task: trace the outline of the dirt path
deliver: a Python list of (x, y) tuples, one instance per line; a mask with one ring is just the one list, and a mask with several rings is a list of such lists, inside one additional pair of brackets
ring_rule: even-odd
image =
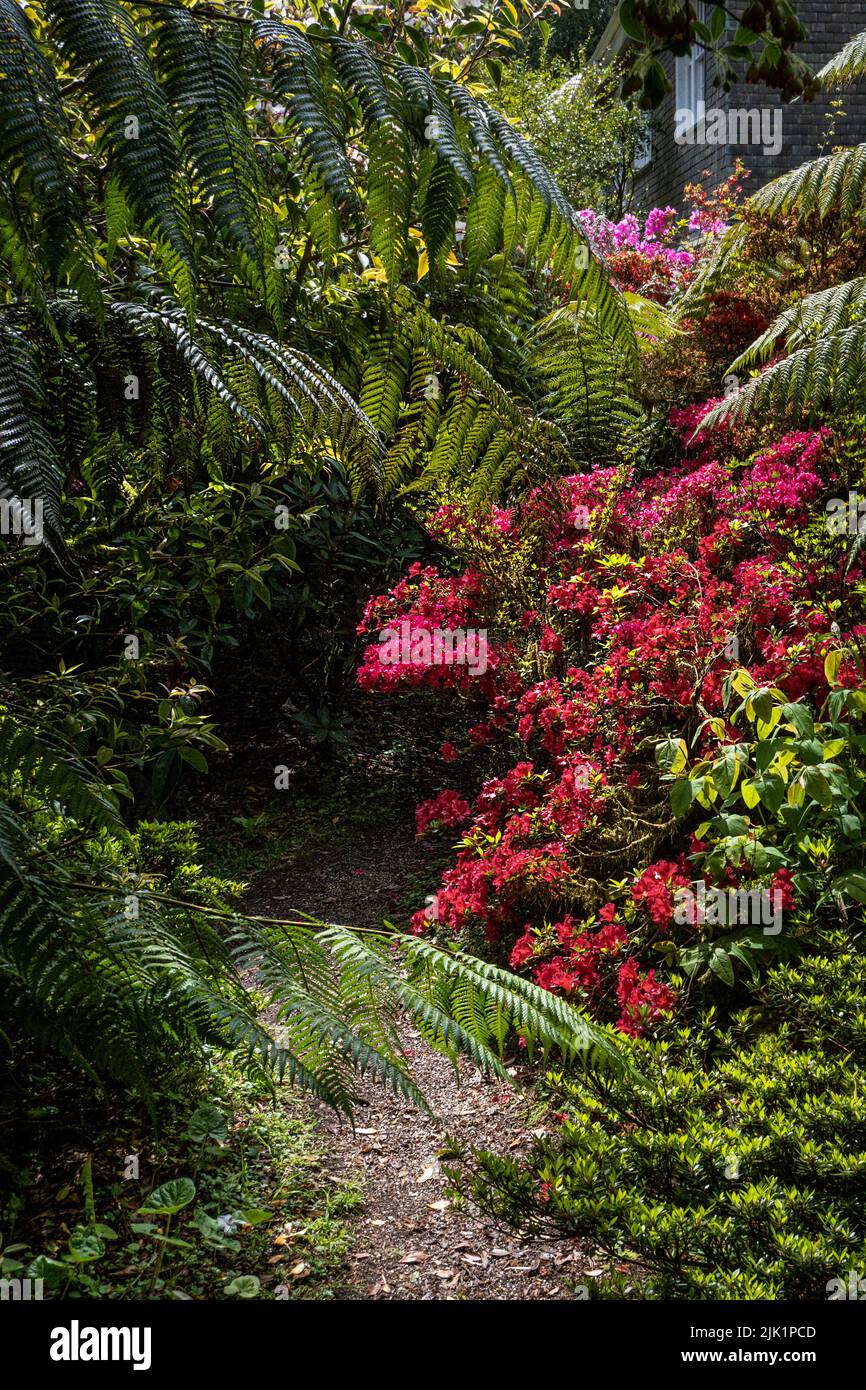
[[(464, 1065), (459, 1082), (447, 1059), (429, 1049), (409, 1027), (404, 1045), (413, 1058), (413, 1074), (434, 1113), (432, 1117), (379, 1089), (369, 1089), (367, 1104), (358, 1109), (355, 1131), (324, 1108), (319, 1115), (326, 1142), (326, 1173), (335, 1183), (352, 1178), (362, 1187), (364, 1202), (348, 1220), (355, 1236), (342, 1298), (357, 1300), (501, 1299), (518, 1300), (575, 1298), (582, 1271), (592, 1262), (577, 1242), (536, 1240), (523, 1243), (466, 1207), (455, 1208), (448, 1199), (437, 1155), (447, 1137), (467, 1146), (488, 1147), (501, 1153), (518, 1151), (531, 1137), (519, 1112), (520, 1091)], [(423, 853), (413, 842), (412, 825), (393, 824), (351, 838), (330, 855), (305, 854), (255, 886), (255, 910), (274, 914), (297, 908), (329, 920), (371, 924), (391, 915), (411, 874), (424, 871)]]
[(587, 1260), (576, 1242), (534, 1240), (522, 1244), (467, 1207), (454, 1208), (445, 1194), (446, 1184), (436, 1155), (446, 1138), (503, 1152), (521, 1148), (529, 1134), (515, 1114), (518, 1093), (466, 1066), (459, 1084), (447, 1059), (432, 1051), (409, 1031), (406, 1049), (418, 1048), (412, 1071), (435, 1111), (433, 1118), (382, 1092), (371, 1093), (370, 1104), (359, 1112), (355, 1134), (327, 1114), (321, 1124), (330, 1136), (329, 1169), (335, 1178), (355, 1177), (361, 1183), (366, 1200), (354, 1219), (355, 1241), (349, 1260), (351, 1276), (341, 1296), (360, 1300), (499, 1299), (516, 1300), (572, 1298)]

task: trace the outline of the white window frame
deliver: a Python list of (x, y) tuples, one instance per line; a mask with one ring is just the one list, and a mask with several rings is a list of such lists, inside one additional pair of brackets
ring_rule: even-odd
[[(686, 111), (690, 112), (692, 119), (690, 125), (696, 125), (698, 118), (698, 103), (706, 103), (706, 51), (701, 47), (694, 47), (689, 54), (675, 59), (675, 112)], [(697, 7), (698, 19), (705, 21), (705, 5), (701, 2)]]
[(635, 173), (639, 173), (648, 167), (652, 163), (653, 153), (653, 133), (651, 124), (647, 123), (646, 127), (641, 132), (640, 137), (637, 143), (633, 167)]

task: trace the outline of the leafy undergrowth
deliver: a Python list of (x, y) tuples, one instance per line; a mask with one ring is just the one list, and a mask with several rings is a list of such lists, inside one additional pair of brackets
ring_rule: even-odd
[(160, 1130), (133, 1110), (81, 1115), (82, 1094), (70, 1081), (46, 1076), (38, 1106), (29, 1098), (15, 1120), (22, 1145), (9, 1194), (0, 1213), (0, 1267), (5, 1277), (43, 1279), (43, 1296), (127, 1299), (318, 1299), (331, 1297), (351, 1239), (343, 1219), (360, 1198), (352, 1183), (327, 1183), (320, 1166), (320, 1147), (308, 1108), (285, 1087), (273, 1095), (242, 1075), (221, 1057), (198, 1085), (160, 1094)]

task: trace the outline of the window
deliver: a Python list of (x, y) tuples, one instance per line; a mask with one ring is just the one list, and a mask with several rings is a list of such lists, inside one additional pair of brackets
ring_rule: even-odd
[(650, 165), (653, 151), (652, 130), (650, 123), (646, 122), (639, 133), (635, 146), (635, 151), (633, 168), (636, 174)]
[[(692, 123), (696, 123), (699, 118), (705, 99), (706, 54), (704, 49), (695, 47), (689, 55), (675, 58), (675, 103), (677, 112), (687, 111), (691, 113)], [(699, 20), (704, 20), (705, 5), (699, 4), (697, 8)]]

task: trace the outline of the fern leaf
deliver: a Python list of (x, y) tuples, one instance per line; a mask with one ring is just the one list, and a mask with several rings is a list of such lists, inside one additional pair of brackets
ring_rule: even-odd
[(56, 539), (60, 532), (60, 494), (63, 476), (58, 454), (43, 418), (46, 414), (46, 400), (41, 374), (30, 345), (21, 335), (6, 326), (0, 334), (0, 479), (14, 495), (42, 505), (43, 525)]
[(399, 283), (406, 256), (406, 246), (413, 191), (412, 159), (407, 134), (402, 122), (393, 118), (385, 118), (372, 129), (369, 137), (368, 200), (371, 248), (384, 267), (389, 285), (393, 293)]
[(167, 9), (154, 26), (157, 64), (176, 114), (184, 149), (212, 203), (214, 220), (228, 244), (237, 247), (248, 278), (262, 293), (273, 313), (277, 307), (274, 271), (275, 232), (273, 219), (266, 216), (252, 139), (245, 112), (245, 83), (233, 40), (219, 30), (207, 36), (196, 18), (180, 9)]
[(327, 105), (320, 67), (314, 48), (300, 30), (270, 18), (255, 21), (252, 27), (253, 42), (269, 66), (269, 77), (276, 95), (285, 104), (291, 124), (298, 136), (303, 157), (308, 167), (317, 174), (337, 207), (356, 207), (357, 199), (351, 167), (345, 153), (344, 141)]
[(152, 69), (144, 42), (120, 0), (46, 0), (46, 10), (55, 22), (56, 36), (64, 53), (77, 68), (87, 74), (86, 91), (95, 108), (115, 176), (144, 227), (154, 232), (165, 244), (167, 259), (184, 302), (191, 300), (192, 257), (188, 219), (180, 174), (181, 162), (180, 142), (167, 98)]
[(852, 82), (866, 75), (866, 31), (853, 36), (839, 53), (829, 60), (819, 72), (817, 77), (827, 86), (844, 85)]
[(16, 0), (0, 0), (0, 166), (14, 173), (18, 184), (30, 188), (41, 215), (41, 242), (48, 264), (57, 272), (73, 234), (82, 228), (81, 208), (71, 182), (63, 144), (67, 130), (60, 94), (52, 69), (34, 39), (26, 14)]

